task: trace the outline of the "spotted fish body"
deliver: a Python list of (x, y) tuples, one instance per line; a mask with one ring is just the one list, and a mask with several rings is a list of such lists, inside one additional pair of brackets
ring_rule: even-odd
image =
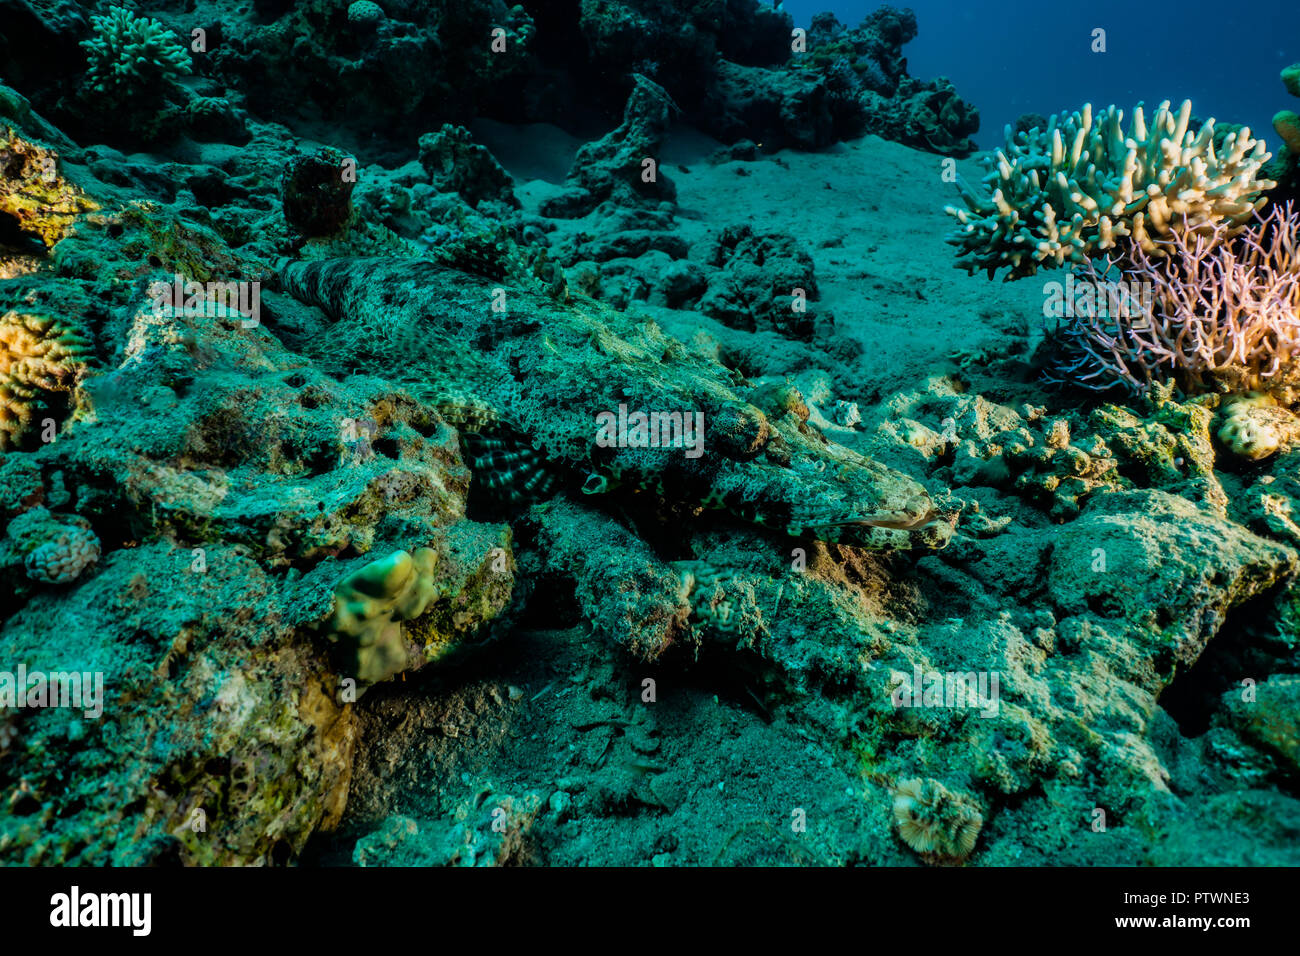
[[(381, 258), (282, 263), (278, 274), (282, 288), (297, 299), (320, 307), (334, 322), (303, 348), (324, 364), (340, 371), (359, 369), (404, 381), (414, 393), (438, 407), (459, 429), (486, 435), (503, 424), (524, 442), (513, 450), (483, 442), (466, 457), (484, 472), (516, 468), (545, 491), (529, 446), (555, 471), (575, 473), (588, 494), (628, 485), (698, 509), (723, 509), (743, 520), (787, 534), (876, 548), (942, 547), (952, 532), (918, 482), (828, 440), (788, 407), (760, 408), (746, 400), (752, 391), (738, 374), (663, 334), (658, 327), (591, 301), (568, 304), (426, 259)], [(597, 417), (622, 405), (632, 411), (704, 415), (702, 454), (690, 458), (682, 447), (601, 447)]]

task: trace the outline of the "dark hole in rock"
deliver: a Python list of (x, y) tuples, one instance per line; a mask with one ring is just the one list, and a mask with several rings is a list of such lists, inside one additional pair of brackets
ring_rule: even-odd
[(1159, 696), (1159, 703), (1175, 720), (1184, 736), (1198, 737), (1210, 728), (1214, 715), (1222, 709), (1222, 696), (1230, 691), (1241, 690), (1241, 680), (1248, 677), (1260, 682), (1276, 671), (1294, 665), (1293, 656), (1283, 644), (1271, 636), (1276, 624), (1275, 590), (1250, 600), (1229, 613), (1226, 621), (1196, 661), (1189, 667), (1183, 665), (1173, 680)]

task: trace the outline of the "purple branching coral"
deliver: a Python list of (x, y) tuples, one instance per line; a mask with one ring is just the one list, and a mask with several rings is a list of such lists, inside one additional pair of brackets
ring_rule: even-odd
[(1287, 203), (1259, 217), (1257, 226), (1231, 238), (1227, 223), (1178, 232), (1159, 242), (1154, 257), (1132, 242), (1100, 272), (1091, 260), (1081, 269), (1078, 286), (1090, 286), (1092, 307), (1070, 309), (1054, 330), (1060, 355), (1048, 378), (1053, 381), (1097, 391), (1121, 390), (1143, 395), (1158, 383), (1175, 382), (1185, 393), (1271, 391), (1300, 384), (1300, 255), (1297, 245), (1300, 218)]

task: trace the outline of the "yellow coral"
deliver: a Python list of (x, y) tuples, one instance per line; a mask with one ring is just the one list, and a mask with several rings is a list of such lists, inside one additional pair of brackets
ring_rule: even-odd
[(409, 661), (401, 624), (423, 615), (438, 594), (435, 574), (437, 552), (423, 547), (412, 554), (402, 550), (368, 564), (349, 575), (336, 586), (333, 613), (326, 629), (331, 641), (347, 643), (356, 656), (356, 677), (364, 686), (382, 681), (405, 669)]
[(0, 316), (0, 449), (17, 446), (26, 435), (39, 409), (48, 407), (53, 394), (72, 392), (93, 360), (93, 351), (89, 339), (76, 329), (47, 316), (33, 315), (12, 311)]
[(21, 232), (37, 237), (48, 249), (69, 233), (74, 223), (81, 215), (99, 209), (97, 205), (64, 179), (58, 169), (58, 156), (52, 151), (22, 138), (10, 127), (0, 122), (0, 161), (4, 170), (0, 176), (0, 215), (12, 217)]
[(1222, 420), (1217, 436), (1222, 444), (1235, 455), (1254, 461), (1271, 456), (1300, 438), (1300, 418), (1286, 408), (1280, 407), (1274, 398), (1267, 394), (1251, 393), (1227, 400), (1221, 412)]

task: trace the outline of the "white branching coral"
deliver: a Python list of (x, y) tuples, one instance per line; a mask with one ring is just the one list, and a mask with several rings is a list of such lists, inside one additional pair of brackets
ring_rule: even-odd
[(158, 20), (135, 16), (128, 8), (112, 6), (108, 14), (92, 17), (95, 35), (80, 44), (88, 53), (89, 66), (87, 77), (89, 88), (97, 94), (126, 98), (156, 94), (180, 76), (192, 72), (188, 52)]
[(1007, 127), (1006, 146), (985, 158), (987, 196), (958, 183), (966, 208), (945, 207), (960, 225), (947, 241), (959, 248), (958, 265), (972, 273), (984, 269), (991, 278), (999, 268), (1009, 267), (1008, 280), (1032, 275), (1040, 268), (1076, 263), (1113, 247), (1121, 237), (1128, 237), (1151, 258), (1165, 255), (1158, 241), (1183, 230), (1206, 234), (1223, 224), (1219, 237), (1238, 233), (1264, 201), (1259, 194), (1276, 184), (1259, 176), (1270, 155), (1246, 128), (1228, 133), (1216, 147), (1213, 118), (1191, 132), (1191, 101), (1185, 101), (1175, 115), (1165, 100), (1155, 112), (1148, 127), (1141, 105), (1133, 110), (1127, 133), (1123, 126), (1124, 112), (1111, 106), (1094, 119), (1090, 104), (1078, 112), (1053, 117), (1045, 127), (1015, 134)]

